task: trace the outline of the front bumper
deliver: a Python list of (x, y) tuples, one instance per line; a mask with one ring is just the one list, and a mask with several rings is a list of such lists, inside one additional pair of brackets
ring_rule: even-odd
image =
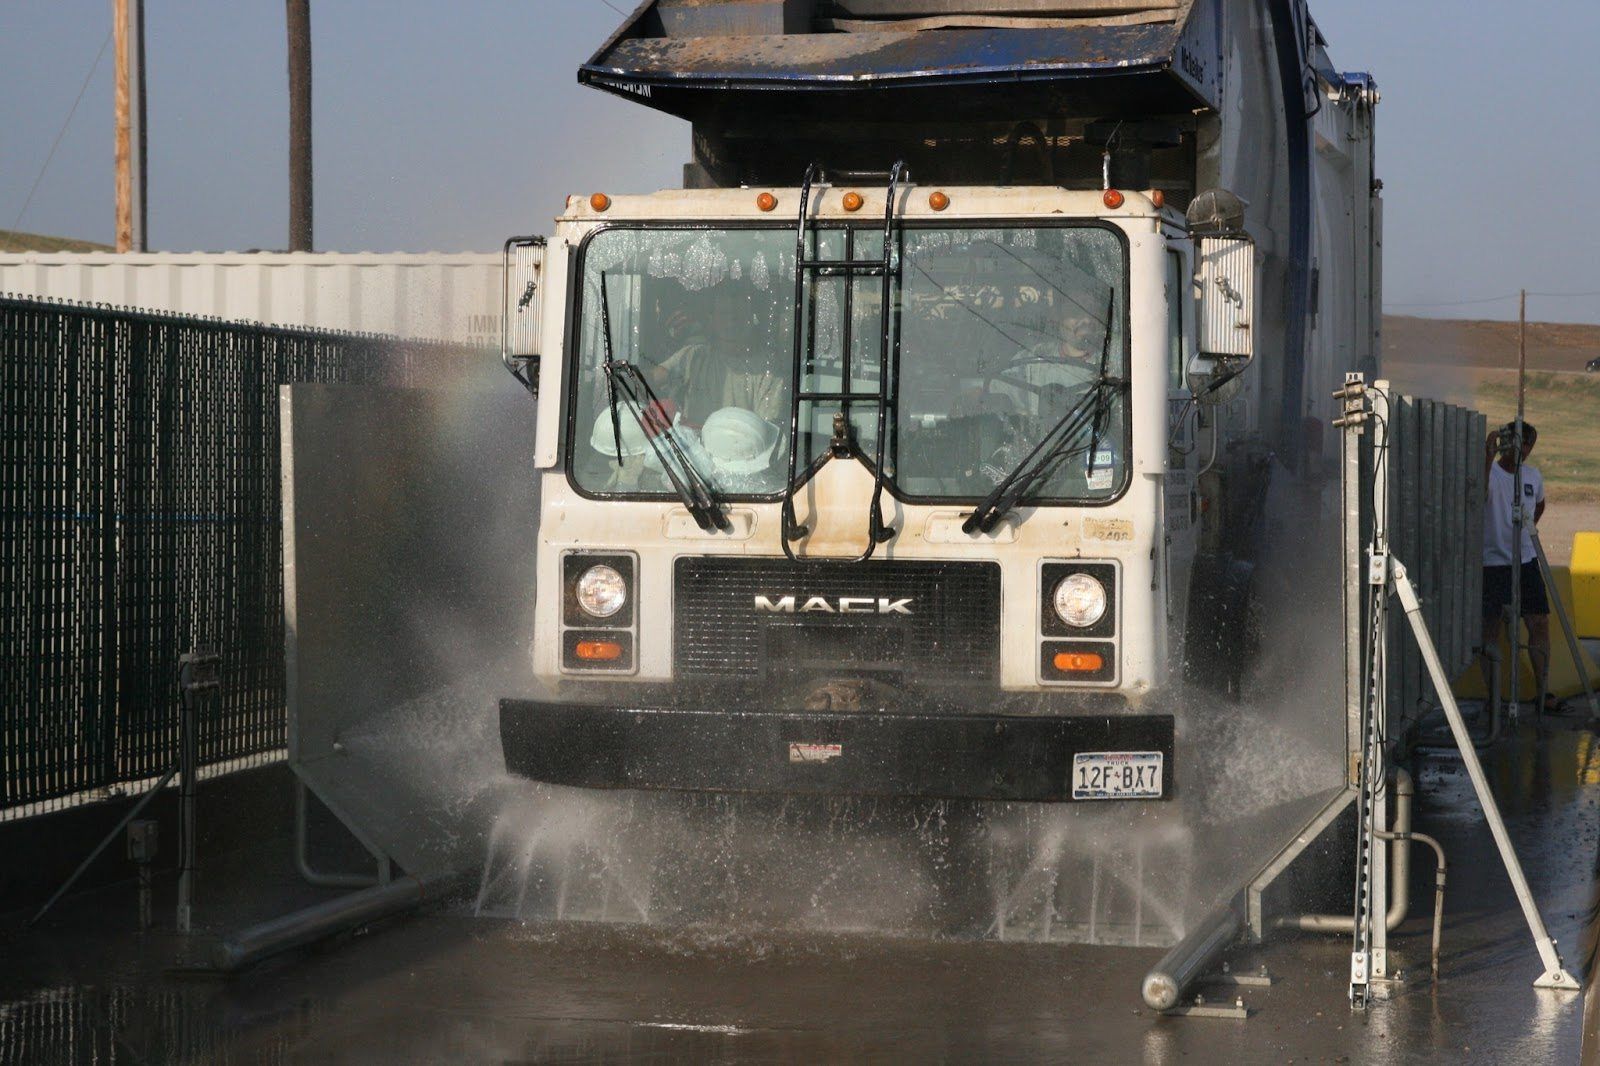
[(508, 772), (533, 779), (575, 787), (834, 795), (892, 796), (1042, 802), (1071, 801), (1073, 756), (1080, 753), (1161, 752), (1162, 800), (1174, 794), (1174, 718), (1169, 715), (1026, 715), (685, 709), (504, 698), (500, 703), (502, 741)]

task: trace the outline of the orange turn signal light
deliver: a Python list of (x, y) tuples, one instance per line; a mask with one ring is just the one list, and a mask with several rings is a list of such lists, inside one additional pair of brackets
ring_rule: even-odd
[(1106, 189), (1103, 194), (1103, 202), (1107, 208), (1114, 209), (1120, 208), (1123, 205), (1125, 198), (1123, 193), (1116, 189)]
[(771, 192), (761, 192), (756, 199), (758, 209), (764, 212), (769, 212), (775, 209), (777, 205), (777, 199)]
[(611, 641), (581, 641), (576, 644), (575, 655), (579, 660), (612, 662), (619, 660), (622, 656), (623, 650), (621, 644)]
[(1157, 189), (1151, 191), (1150, 196), (1150, 200), (1155, 208), (1160, 209), (1165, 206), (1165, 195), (1163, 190)]
[(845, 210), (852, 212), (859, 210), (863, 206), (864, 200), (860, 193), (853, 191), (844, 193), (842, 200), (842, 204)]
[(930, 207), (935, 211), (943, 211), (949, 206), (950, 202), (949, 197), (943, 191), (936, 191), (930, 194), (928, 202)]
[(1104, 666), (1104, 657), (1097, 653), (1087, 652), (1061, 652), (1054, 655), (1053, 664), (1058, 671), (1066, 673), (1090, 673), (1100, 671)]
[(592, 209), (597, 212), (603, 212), (607, 210), (611, 203), (610, 197), (603, 193), (597, 192), (591, 195), (589, 202)]

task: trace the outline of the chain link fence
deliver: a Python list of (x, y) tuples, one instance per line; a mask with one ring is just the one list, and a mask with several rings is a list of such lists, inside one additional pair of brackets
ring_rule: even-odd
[(200, 644), (212, 645), (223, 655), (222, 691), (200, 725), (201, 759), (206, 766), (240, 765), (282, 748), (286, 739), (278, 386), (299, 381), (410, 385), (415, 365), (436, 366), (466, 353), (457, 347), (376, 336), (289, 329), (103, 307), (0, 297), (0, 820), (48, 810), (158, 776), (176, 760), (179, 737), (178, 655)]

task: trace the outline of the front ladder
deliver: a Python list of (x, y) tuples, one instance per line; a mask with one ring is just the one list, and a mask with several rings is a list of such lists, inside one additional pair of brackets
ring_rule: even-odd
[[(859, 563), (871, 559), (877, 544), (890, 538), (895, 531), (884, 523), (881, 501), (885, 479), (885, 446), (895, 370), (891, 303), (900, 271), (893, 244), (895, 204), (904, 174), (904, 162), (896, 162), (889, 172), (884, 216), (881, 260), (853, 258), (854, 236), (846, 231), (846, 259), (822, 258), (819, 237), (816, 257), (808, 256), (809, 202), (812, 187), (821, 174), (815, 162), (808, 167), (801, 186), (797, 224), (791, 404), (788, 444), (788, 477), (782, 503), (782, 547), (789, 560), (799, 561), (792, 545), (811, 532), (795, 518), (794, 498), (798, 487), (801, 407), (804, 403), (840, 403), (840, 412), (835, 415), (827, 459), (860, 455), (850, 423), (852, 404), (872, 404), (877, 408), (878, 426), (871, 466), (875, 478), (869, 512), (869, 538)], [(815, 362), (807, 359), (807, 347), (815, 340), (806, 331), (809, 276), (846, 278), (840, 392), (801, 391), (808, 367), (814, 374)], [(852, 278), (862, 276), (881, 277), (882, 288), (879, 312), (879, 373), (876, 391), (858, 391), (852, 388)]]

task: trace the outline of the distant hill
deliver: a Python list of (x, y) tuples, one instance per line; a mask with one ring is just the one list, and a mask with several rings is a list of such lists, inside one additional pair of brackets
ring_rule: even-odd
[[(1386, 367), (1395, 364), (1432, 364), (1468, 368), (1515, 368), (1517, 364), (1517, 324), (1513, 322), (1386, 316), (1383, 321), (1383, 359)], [(1600, 325), (1528, 323), (1528, 369), (1582, 371), (1586, 362), (1600, 355)]]
[(0, 229), (0, 252), (12, 253), (19, 252), (89, 252), (114, 251), (111, 246), (86, 241)]

